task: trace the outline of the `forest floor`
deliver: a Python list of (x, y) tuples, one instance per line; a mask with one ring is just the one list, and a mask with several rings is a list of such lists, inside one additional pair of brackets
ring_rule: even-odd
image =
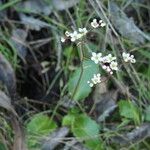
[(84, 0), (25, 0), (0, 0), (0, 150), (150, 150), (150, 1), (146, 0)]

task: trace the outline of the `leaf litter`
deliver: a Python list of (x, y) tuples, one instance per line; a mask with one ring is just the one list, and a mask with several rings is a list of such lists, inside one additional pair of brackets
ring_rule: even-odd
[[(26, 29), (21, 28), (13, 29), (11, 39), (13, 44), (16, 49), (19, 56), (23, 61), (28, 54), (27, 52), (26, 41), (31, 30), (39, 32), (43, 29), (47, 28), (56, 30), (57, 28), (37, 17), (36, 15), (42, 14), (43, 15), (50, 15), (52, 12), (66, 10), (76, 5), (80, 0), (73, 0), (75, 1), (69, 0), (68, 1), (62, 0), (53, 0), (50, 2), (39, 0), (31, 0), (29, 1), (25, 1), (21, 2), (15, 7), (19, 15), (21, 22), (25, 27)], [(14, 150), (26, 150), (24, 143), (25, 138), (20, 124), (20, 120), (15, 116), (17, 116), (14, 111), (14, 106), (11, 104), (13, 100), (13, 96), (12, 95), (16, 94), (16, 81), (15, 74), (11, 66), (4, 57), (0, 54), (0, 79), (7, 88), (10, 95), (12, 99), (7, 96), (6, 94), (1, 91), (0, 94), (0, 106), (14, 113), (14, 116), (12, 117), (14, 120), (13, 124), (14, 132), (16, 133), (14, 145)], [(95, 104), (92, 111), (96, 112), (97, 114), (96, 118), (97, 122), (102, 123), (116, 110), (117, 106), (118, 95), (119, 95), (118, 91), (125, 95), (127, 94), (132, 99), (133, 97), (128, 90), (123, 90), (126, 88), (120, 83), (116, 83), (120, 89), (112, 90), (108, 90), (108, 82), (103, 85), (97, 85), (94, 93), (93, 100)], [(110, 2), (111, 21), (117, 31), (124, 37), (136, 44), (143, 43), (147, 40), (149, 41), (150, 37), (139, 28), (132, 19), (128, 18), (126, 14), (118, 7), (116, 3)], [(150, 124), (146, 123), (127, 133), (111, 138), (112, 142), (122, 145), (126, 145), (130, 143), (134, 143), (144, 139), (150, 136), (149, 132)], [(69, 127), (63, 127), (59, 128), (42, 141), (42, 150), (52, 150), (61, 145), (62, 139), (69, 135)], [(69, 150), (82, 149), (88, 150), (84, 146), (75, 139), (71, 140), (72, 141), (67, 141), (65, 147), (64, 145), (64, 150)], [(42, 81), (45, 85), (45, 82), (49, 82), (46, 77), (45, 73), (49, 74), (49, 69), (42, 73), (46, 81)], [(74, 107), (76, 103), (74, 103), (71, 105), (67, 103), (65, 106), (65, 109), (69, 109), (69, 107)], [(0, 16), (5, 16), (5, 11), (0, 12)], [(58, 65), (58, 71), (61, 67), (61, 59)], [(66, 96), (68, 98), (64, 98), (67, 102), (71, 100)], [(18, 12), (22, 10), (22, 13)], [(70, 88), (71, 91), (74, 88)], [(81, 88), (82, 91), (85, 88)], [(29, 32), (26, 31), (28, 28)], [(40, 56), (42, 54), (39, 52)], [(48, 65), (52, 65), (51, 63)], [(80, 100), (80, 94), (79, 97)]]

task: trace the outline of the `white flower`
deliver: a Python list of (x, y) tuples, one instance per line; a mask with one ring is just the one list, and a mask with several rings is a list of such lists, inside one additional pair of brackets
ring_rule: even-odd
[(99, 24), (100, 24), (104, 21), (101, 20), (99, 20)]
[(100, 19), (99, 23), (101, 27), (107, 26), (106, 25), (106, 23), (101, 20)]
[(63, 37), (61, 37), (61, 42), (64, 43), (66, 39)]
[(70, 33), (71, 40), (72, 42), (76, 41), (79, 37), (79, 36), (77, 31), (72, 32), (74, 33)]
[(92, 79), (90, 80), (92, 81), (87, 81), (87, 83), (88, 83), (90, 87), (92, 87), (96, 84), (100, 83), (101, 81), (101, 76), (98, 72), (98, 74), (94, 74)]
[(112, 68), (109, 67), (111, 66), (102, 65), (102, 68), (107, 72), (111, 74), (113, 74)]
[(82, 38), (83, 34), (79, 33), (78, 32), (77, 39), (78, 39)]
[(137, 62), (136, 61), (133, 54), (132, 56), (131, 54), (130, 58), (130, 62), (133, 63)]
[(81, 28), (77, 29), (80, 30), (78, 31), (84, 35), (86, 35), (88, 31), (87, 30), (86, 28)]
[(102, 64), (102, 68), (108, 72), (112, 71), (111, 70), (109, 66), (103, 65)]
[(76, 38), (75, 37), (71, 37), (71, 41), (74, 42), (76, 41)]
[(75, 37), (79, 34), (77, 33), (79, 32), (75, 31), (71, 33), (70, 34), (71, 37)]
[(91, 26), (94, 28), (98, 28), (99, 26), (99, 22), (98, 24), (97, 19), (93, 19), (92, 23), (91, 21)]
[(113, 72), (112, 71), (109, 72), (112, 76)]
[(92, 82), (88, 81), (87, 82), (91, 88), (92, 87), (93, 87), (94, 84)]
[(95, 84), (102, 82), (101, 81), (101, 79), (100, 74), (94, 74), (93, 78), (91, 79), (94, 85)]
[(99, 53), (92, 52), (92, 55), (91, 60), (95, 62), (97, 65), (101, 60), (102, 62), (102, 55), (103, 54)]
[(70, 34), (70, 39), (73, 43), (74, 42), (79, 39), (83, 37), (81, 36), (84, 36), (87, 32), (86, 27), (85, 29), (83, 28), (84, 29), (79, 28), (80, 31), (82, 31), (82, 33), (77, 33), (79, 32), (75, 31), (71, 33)]
[(106, 69), (107, 72), (111, 72), (111, 69), (108, 65)]
[(128, 62), (130, 59), (130, 54), (128, 53), (123, 52), (122, 55), (123, 58), (125, 62)]
[(128, 62), (135, 63), (136, 61), (134, 57), (134, 55), (131, 55), (128, 53), (123, 52), (122, 55), (123, 58), (125, 62)]
[(114, 61), (113, 60), (110, 64), (110, 67), (112, 70), (116, 70), (117, 72), (118, 68), (118, 63)]
[(67, 37), (71, 37), (70, 36), (71, 33), (67, 31), (66, 30), (65, 34)]
[[(69, 38), (72, 42), (74, 42), (79, 39), (83, 37), (82, 36), (86, 35), (88, 31), (87, 30), (86, 28), (80, 28), (78, 29), (79, 31), (80, 32), (76, 31), (71, 32), (67, 31), (65, 32), (65, 36)], [(61, 40), (63, 43), (65, 39), (62, 38)]]
[(110, 63), (110, 62), (115, 60), (117, 58), (115, 57), (114, 57), (110, 54), (104, 57), (103, 58), (103, 63)]
[(106, 23), (103, 22), (99, 25), (102, 27), (106, 26)]
[(105, 71), (107, 68), (107, 66), (106, 65), (102, 65), (102, 67)]

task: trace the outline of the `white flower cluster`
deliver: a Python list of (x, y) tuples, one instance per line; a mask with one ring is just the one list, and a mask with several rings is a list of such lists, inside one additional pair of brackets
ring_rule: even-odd
[[(113, 74), (113, 72), (119, 70), (117, 60), (116, 62), (116, 57), (112, 56), (112, 54), (110, 54), (103, 56), (102, 53), (98, 53), (92, 52), (91, 60), (95, 62), (96, 64), (100, 64), (103, 69), (110, 74)], [(72, 32), (66, 31), (64, 37), (61, 37), (61, 42), (65, 42), (68, 38), (71, 42), (75, 42), (83, 38), (91, 30), (87, 30), (87, 28), (83, 27), (85, 28), (77, 28), (79, 29)], [(92, 87), (96, 84), (101, 82), (101, 76), (98, 72), (98, 74), (94, 74), (91, 80), (86, 83), (88, 83), (90, 87)], [(134, 57), (135, 56), (128, 53), (123, 52), (122, 55), (122, 57), (125, 63), (126, 62), (135, 63), (136, 61)], [(93, 19), (93, 21), (91, 23), (92, 28), (96, 29), (94, 28), (102, 27), (106, 26), (106, 23), (101, 20)]]
[(88, 83), (90, 87), (92, 87), (97, 84), (101, 82), (101, 75), (99, 74), (94, 74), (92, 79), (90, 80), (92, 81), (87, 81), (87, 83)]
[(98, 53), (92, 52), (92, 55), (91, 60), (95, 62), (97, 64), (102, 61), (102, 53)]
[(128, 62), (135, 63), (136, 61), (134, 57), (135, 56), (128, 53), (123, 52), (122, 55), (123, 58), (125, 62)]
[(106, 26), (106, 22), (105, 24), (102, 20), (97, 21), (97, 19), (93, 19), (92, 23), (91, 21), (91, 26), (94, 28), (102, 27)]
[[(102, 56), (102, 53), (98, 53), (92, 52), (91, 60), (95, 62), (96, 64), (100, 64), (104, 70), (111, 74), (113, 74), (113, 70), (114, 71), (120, 70), (118, 68), (118, 63), (116, 61), (116, 57), (113, 57), (112, 54), (109, 54), (105, 56)], [(136, 61), (134, 57), (135, 56), (128, 53), (123, 52), (122, 55), (124, 61), (127, 62), (135, 63)], [(94, 74), (94, 77), (90, 80), (92, 81), (88, 81), (89, 86), (91, 87), (95, 86), (93, 85), (101, 82), (100, 74)]]
[[(66, 31), (65, 33), (65, 37), (61, 37), (61, 42), (63, 43), (67, 40), (65, 39), (69, 39), (73, 42), (74, 42), (79, 39), (86, 35), (88, 32), (88, 31), (85, 27), (83, 28), (79, 28), (78, 31), (74, 31), (72, 32)], [(97, 19), (93, 19), (92, 23), (91, 21), (91, 26), (94, 28), (103, 27), (107, 24), (102, 21), (103, 20), (97, 21)]]
[(102, 68), (111, 74), (113, 74), (114, 69), (116, 72), (118, 69), (118, 63), (114, 60), (116, 60), (116, 57), (114, 57), (110, 54), (107, 55), (102, 57), (102, 53), (98, 53), (92, 52), (92, 55), (91, 60), (95, 62), (97, 65), (98, 63), (101, 64)]
[(66, 31), (65, 34), (66, 38), (62, 37), (61, 38), (61, 42), (65, 42), (68, 37), (72, 42), (74, 42), (79, 39), (83, 37), (83, 36), (87, 34), (87, 32), (88, 32), (86, 28), (79, 28), (78, 31), (74, 31), (72, 32)]

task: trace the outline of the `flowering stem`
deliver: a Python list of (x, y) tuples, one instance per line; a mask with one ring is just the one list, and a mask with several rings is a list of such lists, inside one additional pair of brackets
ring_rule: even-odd
[(78, 51), (80, 59), (81, 67), (81, 72), (79, 78), (79, 79), (73, 93), (72, 98), (73, 100), (74, 98), (74, 97), (79, 87), (80, 82), (83, 74), (83, 53), (82, 42), (78, 44), (79, 48)]

